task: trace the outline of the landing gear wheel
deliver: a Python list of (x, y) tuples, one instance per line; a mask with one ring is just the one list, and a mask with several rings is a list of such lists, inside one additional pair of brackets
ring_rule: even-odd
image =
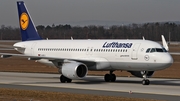
[(62, 75), (60, 77), (60, 82), (63, 83), (68, 82), (66, 83), (71, 83), (72, 79), (70, 79)]
[(145, 85), (149, 85), (150, 83), (151, 82), (147, 79), (148, 71), (141, 71), (142, 77), (143, 77), (142, 84)]
[(148, 80), (146, 80), (146, 85), (149, 85), (150, 83), (150, 81)]
[(149, 85), (150, 83), (151, 82), (147, 79), (144, 79), (142, 82), (143, 85)]
[(106, 82), (110, 82), (110, 74), (106, 74), (104, 77), (104, 79)]
[(116, 80), (116, 75), (114, 74), (107, 74), (104, 76), (104, 80), (107, 82), (115, 82)]
[(66, 78), (68, 79), (67, 82), (67, 83), (71, 83), (72, 81), (72, 79)]
[(60, 77), (60, 81), (61, 83), (65, 83), (66, 81), (66, 77), (62, 75)]
[(116, 80), (116, 76), (117, 75), (113, 74), (111, 76), (111, 82), (115, 82)]

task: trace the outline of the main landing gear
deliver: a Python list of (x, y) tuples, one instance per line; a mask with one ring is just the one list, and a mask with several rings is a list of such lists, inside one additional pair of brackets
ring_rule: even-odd
[(62, 75), (60, 77), (60, 82), (63, 83), (68, 82), (66, 83), (71, 83), (72, 79), (70, 79)]
[(149, 72), (145, 71), (142, 71), (141, 73), (143, 78), (142, 83), (144, 85), (149, 85), (150, 83), (150, 82), (147, 78), (147, 73)]
[(104, 77), (104, 80), (107, 82), (115, 82), (116, 80), (116, 75), (112, 73), (114, 72), (112, 71), (110, 71), (110, 74), (106, 74)]

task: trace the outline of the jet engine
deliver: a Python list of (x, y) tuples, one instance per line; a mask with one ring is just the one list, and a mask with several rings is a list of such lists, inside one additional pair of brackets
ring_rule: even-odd
[(147, 78), (151, 77), (154, 73), (154, 71), (129, 71), (131, 74), (137, 77), (143, 78), (144, 73), (147, 77)]
[(82, 63), (74, 61), (67, 61), (69, 62), (65, 62), (62, 66), (62, 69), (61, 70), (63, 75), (68, 78), (71, 79), (79, 79), (85, 77), (87, 75), (88, 69), (86, 65)]

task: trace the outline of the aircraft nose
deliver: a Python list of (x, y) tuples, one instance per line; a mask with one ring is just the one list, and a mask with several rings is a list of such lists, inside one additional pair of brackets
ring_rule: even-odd
[(167, 54), (161, 57), (163, 58), (161, 59), (164, 64), (164, 66), (165, 64), (167, 68), (168, 67), (172, 65), (173, 61), (173, 59), (171, 55), (169, 54)]
[(173, 59), (171, 55), (169, 53), (165, 60), (165, 62), (169, 63), (173, 63)]

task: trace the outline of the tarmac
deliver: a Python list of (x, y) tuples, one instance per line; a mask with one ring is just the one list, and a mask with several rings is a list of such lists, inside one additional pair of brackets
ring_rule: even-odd
[(73, 80), (72, 83), (60, 83), (59, 78), (60, 74), (53, 74), (33, 73), (25, 73), (5, 72), (0, 72), (0, 87), (3, 88), (14, 88), (18, 89), (35, 90), (47, 91), (60, 92), (76, 93), (83, 94), (91, 94), (96, 95), (113, 96), (126, 97), (137, 98), (154, 99), (158, 100), (175, 101), (179, 100), (180, 98), (180, 79), (170, 79), (154, 78), (150, 78), (150, 85), (142, 85), (141, 83), (142, 79), (141, 78), (129, 77), (117, 77), (116, 82), (105, 82), (103, 76), (88, 76), (80, 80)]

